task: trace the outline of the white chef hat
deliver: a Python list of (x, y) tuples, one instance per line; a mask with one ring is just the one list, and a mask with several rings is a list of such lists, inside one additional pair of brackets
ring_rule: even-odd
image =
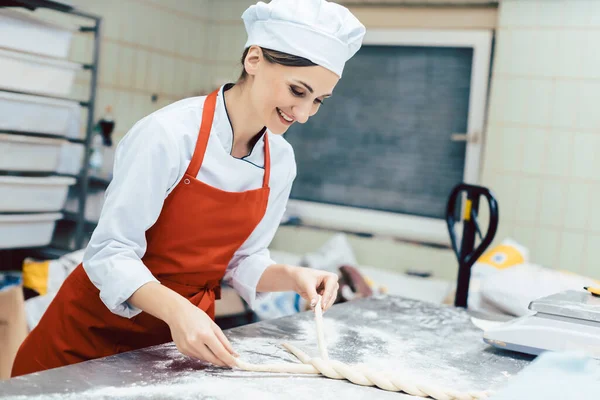
[(360, 49), (366, 29), (354, 15), (345, 7), (325, 0), (272, 0), (268, 5), (261, 1), (251, 6), (241, 15), (249, 37), (244, 48), (254, 45), (305, 58), (332, 71), (341, 77), (345, 63)]

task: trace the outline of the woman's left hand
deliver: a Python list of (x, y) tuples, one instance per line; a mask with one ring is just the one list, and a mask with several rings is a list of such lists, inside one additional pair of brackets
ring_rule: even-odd
[(316, 304), (318, 299), (318, 295), (322, 295), (322, 310), (325, 311), (331, 307), (336, 299), (339, 286), (338, 281), (338, 277), (336, 274), (320, 270), (302, 267), (292, 267), (292, 275), (294, 283), (294, 291), (301, 295), (304, 299), (310, 302), (312, 309)]

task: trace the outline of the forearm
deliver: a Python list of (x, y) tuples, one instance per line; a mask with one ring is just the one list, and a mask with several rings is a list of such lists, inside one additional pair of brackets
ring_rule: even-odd
[(174, 316), (188, 300), (174, 291), (159, 283), (155, 282), (150, 282), (140, 287), (127, 301), (132, 305), (168, 323), (170, 317)]
[(261, 276), (256, 288), (257, 292), (268, 292), (291, 291), (296, 289), (295, 277), (294, 274), (296, 267), (280, 264), (274, 264), (266, 268), (266, 269)]

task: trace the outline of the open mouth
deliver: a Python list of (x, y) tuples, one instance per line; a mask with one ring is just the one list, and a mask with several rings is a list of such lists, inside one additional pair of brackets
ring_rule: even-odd
[(281, 110), (278, 107), (277, 110), (280, 120), (286, 125), (291, 125), (294, 121), (294, 119), (286, 114)]

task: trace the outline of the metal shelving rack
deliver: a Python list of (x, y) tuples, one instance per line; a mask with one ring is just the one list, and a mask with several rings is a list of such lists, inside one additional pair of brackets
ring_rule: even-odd
[[(19, 269), (19, 265), (23, 258), (29, 256), (37, 256), (51, 258), (55, 258), (67, 253), (81, 248), (85, 238), (86, 231), (85, 209), (90, 177), (89, 166), (90, 150), (94, 128), (94, 117), (100, 50), (102, 17), (78, 9), (65, 2), (49, 0), (0, 0), (0, 7), (13, 7), (24, 8), (32, 11), (39, 8), (49, 9), (57, 12), (64, 13), (91, 20), (93, 24), (89, 26), (80, 26), (78, 31), (94, 34), (94, 44), (92, 60), (89, 64), (85, 63), (81, 64), (82, 69), (90, 71), (90, 87), (89, 98), (85, 101), (69, 98), (45, 95), (33, 92), (22, 92), (0, 88), (1, 92), (31, 95), (53, 99), (66, 100), (78, 102), (80, 106), (88, 109), (85, 136), (82, 140), (63, 136), (49, 135), (33, 132), (12, 131), (0, 130), (0, 133), (60, 139), (84, 145), (84, 157), (80, 173), (76, 175), (78, 190), (78, 211), (74, 213), (64, 213), (64, 220), (76, 220), (74, 245), (67, 248), (58, 248), (50, 246), (37, 249), (13, 249), (0, 251), (0, 263), (3, 269), (11, 269), (11, 263), (14, 269)], [(28, 175), (17, 171), (9, 173), (13, 175)], [(43, 175), (60, 176), (66, 175), (55, 173)]]

